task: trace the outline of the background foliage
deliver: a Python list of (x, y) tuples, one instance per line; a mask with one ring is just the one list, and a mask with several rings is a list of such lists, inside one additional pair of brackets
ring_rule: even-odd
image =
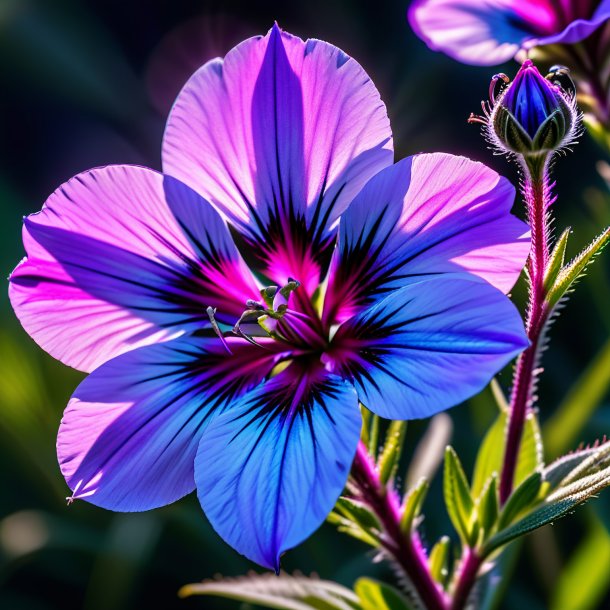
[[(49, 193), (66, 179), (87, 168), (112, 163), (136, 163), (160, 169), (160, 146), (165, 116), (183, 81), (205, 60), (224, 53), (246, 36), (265, 32), (276, 19), (282, 27), (303, 37), (319, 37), (338, 45), (364, 65), (387, 103), (396, 141), (397, 158), (422, 151), (446, 151), (484, 161), (517, 182), (516, 168), (489, 154), (476, 128), (466, 125), (466, 116), (478, 107), (494, 69), (463, 66), (442, 55), (430, 52), (407, 27), (405, 0), (310, 0), (304, 3), (279, 1), (99, 0), (0, 0), (0, 266), (5, 277), (23, 255), (20, 236), (21, 216), (38, 210)], [(0, 605), (10, 610), (118, 610), (154, 606), (162, 608), (234, 608), (236, 603), (212, 598), (177, 599), (179, 586), (216, 575), (241, 575), (253, 567), (221, 542), (208, 525), (194, 497), (154, 512), (136, 515), (113, 514), (79, 501), (67, 509), (64, 499), (68, 492), (57, 466), (54, 445), (61, 412), (81, 375), (51, 360), (27, 336), (13, 316), (4, 290), (0, 299)], [(547, 460), (610, 429), (610, 258), (606, 252), (588, 275), (554, 328), (540, 388), (540, 415), (545, 435)], [(610, 608), (610, 493), (565, 520), (538, 532), (520, 548), (514, 545), (504, 558), (516, 572), (502, 608), (589, 610)], [(558, 162), (558, 228), (573, 227), (569, 256), (575, 254), (610, 221), (610, 196), (599, 170), (604, 174), (603, 153), (585, 136), (572, 155)], [(358, 577), (391, 578), (385, 566), (372, 564), (365, 547), (326, 525), (304, 545), (286, 555), (284, 569), (318, 573), (321, 577), (351, 586)], [(477, 444), (496, 412), (489, 390), (452, 412), (453, 430), (451, 441), (471, 473)], [(431, 542), (450, 527), (441, 500), (441, 479), (437, 476), (426, 501), (424, 535)], [(419, 422), (409, 426), (402, 473), (427, 425)], [(510, 383), (510, 370), (499, 377), (506, 390)], [(515, 300), (524, 303), (523, 290), (515, 289)], [(508, 64), (503, 71), (513, 75), (517, 64)]]

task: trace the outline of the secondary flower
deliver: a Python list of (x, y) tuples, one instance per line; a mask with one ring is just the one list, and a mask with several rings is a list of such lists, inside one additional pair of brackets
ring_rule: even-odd
[(163, 174), (134, 166), (108, 166), (77, 175), (52, 194), (41, 212), (25, 219), (24, 241), (28, 255), (11, 275), (10, 299), (24, 327), (45, 350), (65, 363), (91, 373), (74, 393), (62, 419), (57, 445), (60, 467), (75, 497), (112, 510), (139, 511), (168, 504), (196, 489), (202, 506), (215, 530), (238, 551), (264, 566), (277, 569), (280, 555), (309, 536), (323, 521), (344, 487), (362, 426), (358, 401), (386, 418), (420, 418), (452, 406), (481, 389), (526, 343), (521, 317), (504, 294), (515, 282), (530, 248), (525, 225), (509, 214), (515, 192), (510, 184), (482, 164), (444, 154), (419, 155), (392, 165), (392, 138), (386, 111), (372, 82), (355, 61), (325, 42), (295, 38), (275, 27), (266, 36), (248, 39), (220, 59), (204, 64), (185, 85), (169, 116), (163, 144)]
[[(562, 87), (562, 81), (571, 84), (567, 70), (558, 67), (545, 78), (540, 73), (531, 60), (525, 60), (512, 83), (505, 74), (494, 75), (490, 85), (490, 100), (482, 104), (484, 116), (471, 115), (469, 122), (483, 123), (488, 139), (500, 150), (526, 155), (538, 155), (557, 150), (573, 142), (578, 132), (579, 114), (576, 107), (573, 84), (568, 92)], [(498, 83), (505, 87), (496, 98), (496, 90)]]
[(573, 44), (586, 38), (610, 17), (610, 0), (415, 0), (409, 8), (409, 21), (415, 32), (431, 49), (441, 51), (464, 63), (479, 65), (492, 65), (502, 63), (514, 57), (520, 49), (527, 49), (536, 46), (555, 44)]

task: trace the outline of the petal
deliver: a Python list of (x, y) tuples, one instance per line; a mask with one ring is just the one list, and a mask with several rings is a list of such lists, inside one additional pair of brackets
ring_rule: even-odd
[(250, 559), (268, 568), (279, 570), (279, 555), (303, 541), (320, 526), (334, 505), (346, 482), (359, 438), (361, 421), (355, 390), (335, 376), (320, 372), (295, 371), (294, 365), (246, 395), (232, 410), (215, 419), (207, 429), (201, 441), (195, 464), (195, 476), (200, 502), (213, 527), (227, 543)]
[(332, 262), (325, 304), (325, 319), (337, 322), (344, 321), (361, 307), (377, 302), (390, 292), (423, 275), (467, 271), (483, 278), (507, 293), (516, 281), (525, 263), (529, 250), (528, 226), (509, 213), (516, 193), (509, 182), (484, 165), (464, 158), (447, 154), (435, 153), (418, 155), (406, 159), (382, 171), (365, 186), (341, 219), (339, 243)]
[(105, 363), (86, 378), (76, 390), (66, 409), (58, 434), (57, 451), (61, 470), (75, 498), (82, 498), (100, 507), (118, 511), (142, 511), (171, 503), (194, 489), (194, 460), (202, 433), (213, 417), (227, 409), (235, 399), (259, 383), (271, 370), (279, 356), (236, 339), (228, 339), (233, 355), (228, 355), (218, 339), (186, 338), (133, 350)]
[(487, 283), (466, 274), (456, 274), (431, 278), (398, 290), (367, 311), (360, 314), (340, 327), (333, 342), (338, 370), (352, 379), (361, 401), (370, 409), (381, 416), (393, 419), (423, 418), (458, 404), (483, 389), (490, 379), (528, 344), (519, 312), (507, 297)]
[(127, 166), (109, 166), (80, 174), (63, 185), (48, 199), (41, 212), (25, 218), (24, 242), (28, 256), (11, 275), (10, 295), (12, 304), (26, 331), (49, 353), (66, 364), (87, 371), (125, 351), (210, 324), (206, 307), (217, 307), (219, 321), (233, 323), (245, 309), (245, 300), (259, 295), (256, 283), (240, 257), (224, 222), (210, 205), (192, 190), (176, 180), (144, 168)]
[(360, 65), (332, 45), (316, 40), (303, 41), (274, 26), (267, 36), (249, 39), (230, 51), (223, 60), (218, 59), (204, 65), (187, 83), (177, 99), (167, 124), (163, 148), (163, 170), (188, 184), (214, 204), (243, 234), (251, 251), (259, 260), (265, 273), (277, 284), (285, 284), (289, 277), (297, 278), (311, 293), (317, 285), (321, 267), (333, 236), (332, 225), (367, 180), (379, 170), (392, 162), (392, 141), (387, 113), (376, 89)]
[[(591, 15), (578, 11), (582, 14), (576, 19), (568, 24), (562, 31), (554, 35), (539, 38), (537, 41), (533, 41), (529, 46), (537, 45), (556, 44), (572, 44), (580, 41), (586, 38), (610, 18), (610, 0), (603, 0)], [(573, 4), (575, 9), (580, 5), (575, 1)], [(583, 5), (588, 4), (583, 1)]]
[(517, 9), (515, 0), (415, 0), (410, 7), (408, 15), (411, 26), (415, 32), (432, 50), (440, 51), (461, 62), (476, 65), (493, 65), (502, 63), (512, 58), (526, 41), (536, 37), (539, 32), (538, 23), (522, 17)]
[(410, 23), (415, 32), (431, 49), (441, 51), (461, 62), (478, 65), (492, 65), (502, 63), (514, 57), (519, 49), (548, 44), (577, 42), (587, 37), (610, 17), (610, 0), (603, 0), (595, 10), (592, 0), (415, 0), (409, 10)]

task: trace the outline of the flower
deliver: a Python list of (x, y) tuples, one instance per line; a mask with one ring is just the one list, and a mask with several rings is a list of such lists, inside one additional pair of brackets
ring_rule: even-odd
[(478, 65), (492, 65), (502, 63), (514, 57), (520, 49), (527, 49), (535, 46), (555, 44), (573, 44), (586, 38), (610, 17), (610, 0), (415, 0), (410, 6), (408, 15), (411, 26), (417, 34), (431, 49), (441, 51), (463, 63)]
[[(392, 137), (386, 111), (372, 82), (355, 61), (327, 42), (295, 38), (275, 26), (266, 37), (252, 38), (200, 68), (184, 86), (169, 116), (163, 142), (163, 174), (137, 166), (111, 166), (90, 170), (70, 180), (49, 197), (41, 212), (25, 219), (24, 239), (27, 255), (10, 277), (10, 300), (25, 329), (47, 352), (69, 365), (90, 373), (73, 394), (60, 425), (57, 446), (59, 464), (73, 495), (110, 510), (141, 511), (171, 503), (196, 489), (202, 506), (214, 529), (235, 549), (263, 566), (278, 569), (280, 554), (304, 540), (323, 522), (345, 485), (361, 428), (359, 401), (386, 418), (421, 418), (456, 404), (476, 392), (526, 345), (522, 320), (506, 295), (524, 264), (530, 244), (525, 225), (510, 214), (515, 189), (485, 165), (445, 154), (417, 155), (392, 165)], [(260, 277), (274, 285), (261, 287)]]
[(503, 74), (494, 75), (490, 87), (490, 100), (482, 104), (484, 116), (471, 115), (468, 122), (479, 122), (484, 125), (487, 137), (499, 150), (526, 155), (538, 155), (557, 150), (574, 142), (579, 130), (579, 115), (576, 104), (573, 88), (569, 91), (563, 90), (562, 79), (569, 79), (568, 69), (557, 67), (545, 79), (531, 60), (526, 60), (519, 70), (513, 82), (507, 85), (496, 99), (495, 92), (498, 83), (505, 84), (509, 83), (508, 77)]

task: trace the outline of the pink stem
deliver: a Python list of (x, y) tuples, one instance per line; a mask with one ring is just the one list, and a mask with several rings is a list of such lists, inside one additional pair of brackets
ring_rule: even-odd
[(520, 355), (516, 366), (510, 407), (507, 440), (499, 487), (500, 503), (504, 503), (512, 492), (519, 451), (528, 410), (533, 404), (541, 342), (549, 312), (545, 302), (544, 278), (548, 266), (549, 254), (549, 235), (548, 208), (553, 201), (548, 180), (548, 159), (546, 158), (537, 163), (524, 164), (524, 178), (523, 192), (526, 203), (531, 229), (532, 242), (528, 267), (530, 289), (526, 325), (530, 346)]
[(364, 444), (360, 441), (351, 471), (353, 480), (361, 495), (361, 500), (371, 508), (379, 519), (384, 530), (383, 545), (386, 551), (391, 554), (404, 571), (428, 610), (449, 610), (449, 603), (447, 597), (438, 584), (432, 578), (424, 551), (416, 535), (403, 532), (400, 526), (401, 510), (396, 493), (391, 489), (387, 489), (381, 482)]

